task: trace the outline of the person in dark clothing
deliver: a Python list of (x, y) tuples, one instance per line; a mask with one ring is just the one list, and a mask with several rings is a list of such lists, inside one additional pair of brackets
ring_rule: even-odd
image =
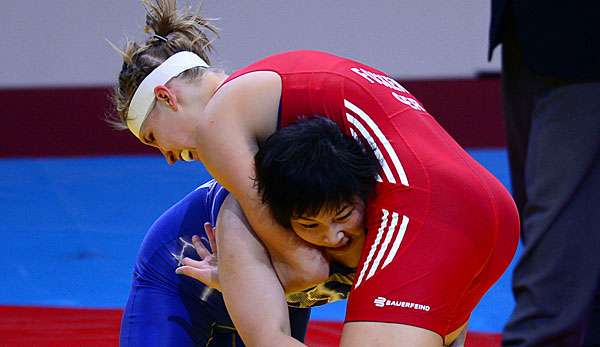
[(513, 290), (516, 306), (503, 332), (503, 346), (600, 346), (600, 297), (599, 293), (600, 261), (597, 251), (600, 246), (600, 41), (597, 36), (600, 31), (600, 2), (591, 0), (562, 3), (537, 0), (523, 1), (493, 0), (489, 42), (489, 59), (497, 45), (502, 44), (502, 80), (513, 193), (521, 216), (523, 252), (513, 274)]

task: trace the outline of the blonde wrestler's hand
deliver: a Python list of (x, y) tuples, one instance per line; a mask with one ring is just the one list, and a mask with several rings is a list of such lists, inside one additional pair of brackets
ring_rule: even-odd
[(182, 274), (195, 279), (203, 283), (208, 287), (220, 290), (218, 275), (217, 248), (215, 238), (215, 229), (209, 223), (205, 223), (204, 228), (211, 248), (213, 252), (211, 253), (204, 245), (201, 241), (200, 237), (195, 234), (192, 238), (192, 242), (197, 253), (202, 260), (198, 261), (186, 257), (181, 261), (183, 265), (176, 269), (176, 274)]

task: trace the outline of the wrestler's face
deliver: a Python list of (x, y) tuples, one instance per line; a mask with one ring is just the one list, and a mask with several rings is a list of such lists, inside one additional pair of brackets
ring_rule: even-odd
[(172, 164), (181, 159), (186, 159), (183, 155), (184, 151), (188, 151), (192, 153), (192, 158), (186, 158), (189, 159), (197, 159), (194, 149), (194, 140), (192, 135), (193, 123), (176, 112), (157, 104), (144, 122), (140, 132), (140, 137), (143, 143), (158, 148), (162, 153), (169, 164)]
[(296, 234), (304, 240), (314, 245), (326, 247), (330, 253), (360, 252), (365, 239), (365, 232), (363, 220), (365, 207), (364, 202), (360, 199), (356, 198), (354, 202), (345, 204), (336, 209), (330, 211), (324, 209), (320, 211), (318, 215), (312, 216), (304, 215), (292, 218), (291, 223), (292, 228)]
[[(204, 117), (203, 110), (209, 98), (208, 94), (199, 84), (182, 80), (175, 78), (166, 85), (156, 86), (155, 91), (155, 102), (140, 130), (140, 139), (146, 144), (159, 148), (170, 165), (180, 159), (198, 159), (195, 149), (195, 130), (200, 120)], [(185, 158), (184, 153), (190, 153), (193, 158)]]

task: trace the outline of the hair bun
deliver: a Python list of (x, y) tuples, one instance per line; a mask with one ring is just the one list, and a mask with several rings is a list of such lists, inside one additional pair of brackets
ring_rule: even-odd
[(162, 0), (155, 0), (151, 2), (148, 0), (144, 0), (144, 6), (146, 10), (146, 25), (144, 29), (145, 32), (151, 34), (153, 33), (164, 37), (171, 33), (174, 29), (177, 19), (176, 1)]
[(170, 39), (179, 40), (188, 42), (186, 49), (197, 53), (205, 58), (200, 52), (204, 53), (212, 50), (212, 41), (207, 34), (218, 36), (218, 28), (212, 24), (209, 19), (203, 17), (196, 11), (195, 13), (188, 9), (182, 13), (178, 12), (175, 0), (144, 0), (143, 2), (146, 12), (146, 24), (144, 30), (147, 33), (161, 36)]
[[(209, 54), (213, 49), (213, 38), (218, 36), (218, 29), (212, 24), (210, 19), (202, 17), (198, 11), (191, 11), (190, 7), (177, 12), (176, 0), (143, 0), (146, 16), (144, 31), (152, 36), (145, 42), (141, 43), (128, 40), (125, 49), (121, 50), (111, 43), (123, 58), (123, 64), (119, 77), (119, 84), (115, 87), (114, 98), (115, 108), (119, 116), (119, 120), (110, 123), (119, 128), (125, 128), (129, 103), (141, 81), (155, 68), (175, 53), (183, 51), (190, 51), (201, 57), (206, 63), (211, 64)], [(194, 73), (192, 68), (190, 75)]]

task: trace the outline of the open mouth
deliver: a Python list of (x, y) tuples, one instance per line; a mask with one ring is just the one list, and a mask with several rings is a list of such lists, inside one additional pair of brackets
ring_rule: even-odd
[(182, 150), (180, 153), (180, 157), (182, 160), (190, 162), (195, 160), (193, 152), (188, 150)]
[(338, 252), (340, 251), (344, 251), (348, 249), (352, 243), (352, 238), (345, 236), (343, 240), (335, 246), (329, 247), (333, 250)]

